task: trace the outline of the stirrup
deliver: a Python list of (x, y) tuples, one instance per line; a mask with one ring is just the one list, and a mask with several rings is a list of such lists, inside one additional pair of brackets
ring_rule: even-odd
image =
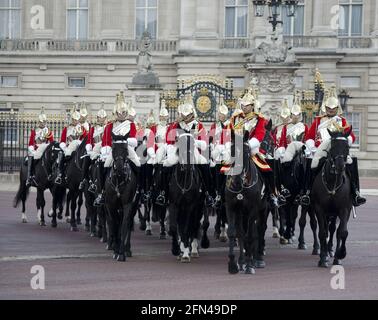
[(96, 185), (92, 182), (90, 182), (90, 187), (89, 185), (88, 192), (95, 194), (93, 193), (95, 193), (97, 189)]
[(307, 194), (306, 194), (302, 196), (300, 200), (301, 207), (302, 206), (309, 206), (311, 202), (310, 199), (309, 195)]
[(142, 198), (142, 202), (145, 203), (149, 201), (151, 197), (151, 191), (146, 191), (148, 192), (143, 193)]
[(105, 202), (103, 194), (101, 194), (103, 193), (99, 194), (97, 198), (94, 201), (93, 205), (97, 207), (98, 207), (102, 206)]
[(156, 199), (155, 202), (157, 205), (164, 206), (166, 205), (166, 201), (165, 197), (164, 192), (163, 192), (159, 194)]
[(281, 192), (280, 192), (282, 195), (283, 196), (286, 198), (288, 198), (292, 195), (291, 194), (290, 192), (287, 188), (283, 187), (281, 188)]
[(56, 183), (54, 184), (61, 185), (62, 185), (62, 177), (61, 176), (57, 176), (54, 182)]
[(214, 205), (214, 200), (212, 196), (207, 192), (205, 194), (205, 205), (208, 207), (213, 207)]
[(221, 205), (221, 196), (218, 194), (215, 199), (214, 202), (214, 208), (219, 208)]

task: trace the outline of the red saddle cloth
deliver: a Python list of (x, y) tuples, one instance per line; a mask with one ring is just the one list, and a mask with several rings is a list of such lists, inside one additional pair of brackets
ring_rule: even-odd
[[(272, 169), (266, 161), (263, 155), (259, 153), (250, 157), (252, 160), (258, 168), (263, 172), (271, 172), (272, 170)], [(231, 168), (232, 167), (231, 164), (223, 164), (223, 165), (220, 170), (220, 173), (223, 174), (227, 174)]]

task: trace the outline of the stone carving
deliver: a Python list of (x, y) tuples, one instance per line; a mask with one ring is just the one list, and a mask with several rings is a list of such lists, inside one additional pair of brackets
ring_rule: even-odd
[(258, 76), (256, 73), (252, 73), (251, 78), (251, 82), (250, 80), (251, 85), (259, 87), (261, 91), (266, 92), (276, 93), (281, 92), (291, 92), (295, 87), (295, 79), (293, 75), (288, 73), (279, 73), (275, 71), (268, 73), (260, 73)]
[(152, 44), (152, 40), (150, 34), (146, 31), (145, 31), (142, 36), (141, 40), (139, 44), (139, 49), (140, 51), (137, 58), (138, 72), (141, 73), (147, 73), (152, 71), (153, 70), (152, 57), (150, 52)]

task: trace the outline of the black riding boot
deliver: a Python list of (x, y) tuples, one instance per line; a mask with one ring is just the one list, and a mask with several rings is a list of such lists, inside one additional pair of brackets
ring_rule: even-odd
[(274, 171), (276, 186), (279, 191), (280, 189), (280, 194), (286, 198), (289, 198), (291, 195), (290, 191), (286, 188), (284, 186), (281, 179), (282, 165), (280, 161), (281, 160), (274, 160)]
[(313, 184), (314, 176), (315, 176), (314, 172), (311, 168), (312, 159), (308, 158), (307, 157), (306, 162), (305, 175), (303, 191), (299, 202), (301, 206), (309, 206), (310, 204), (310, 192)]
[(110, 168), (104, 168), (104, 162), (102, 161), (100, 161), (97, 170), (98, 170), (97, 174), (98, 178), (98, 184), (100, 187), (100, 191), (97, 197), (94, 201), (93, 205), (96, 206), (101, 206), (105, 203), (104, 194), (104, 188), (106, 177)]
[(205, 165), (198, 165), (200, 172), (202, 183), (204, 187), (205, 191), (205, 202), (206, 206), (210, 207), (214, 206), (214, 190), (211, 183), (211, 175), (210, 168), (208, 164), (203, 164)]
[(220, 207), (222, 202), (222, 198), (224, 191), (226, 177), (220, 171), (222, 165), (217, 164), (214, 169), (215, 182), (216, 190), (216, 196), (215, 198), (214, 207), (218, 208)]
[(27, 187), (31, 186), (35, 186), (36, 185), (35, 181), (35, 177), (33, 175), (33, 164), (34, 157), (32, 156), (28, 156), (27, 165), (27, 176), (26, 185)]
[(55, 184), (59, 185), (63, 185), (65, 183), (64, 174), (64, 167), (65, 161), (64, 154), (61, 150), (58, 155), (58, 175), (55, 180)]
[(276, 187), (275, 184), (274, 175), (272, 171), (268, 171), (266, 172), (262, 172), (262, 174), (264, 178), (267, 190), (267, 192), (269, 196), (269, 201), (272, 206), (278, 208), (286, 204), (286, 200), (284, 196), (283, 196), (278, 192)]
[(153, 165), (151, 164), (147, 164), (145, 165), (144, 176), (144, 182), (145, 192), (142, 199), (143, 202), (148, 202), (151, 197), (151, 191), (153, 179)]
[(352, 163), (347, 165), (347, 171), (350, 177), (351, 181), (351, 189), (353, 198), (352, 202), (354, 207), (357, 207), (366, 203), (366, 198), (362, 197), (361, 198), (360, 192), (359, 179), (358, 166), (357, 159), (356, 157), (352, 157), (353, 162)]
[(158, 205), (162, 206), (166, 206), (168, 203), (169, 184), (171, 177), (173, 169), (173, 167), (163, 167), (162, 165), (161, 171), (162, 169), (161, 178), (161, 184), (159, 187), (159, 194), (154, 202)]
[(84, 190), (85, 185), (88, 180), (89, 182), (89, 169), (91, 161), (90, 157), (89, 156), (85, 156), (83, 160), (83, 168), (82, 166), (83, 174), (83, 179), (80, 183), (79, 186), (79, 190)]

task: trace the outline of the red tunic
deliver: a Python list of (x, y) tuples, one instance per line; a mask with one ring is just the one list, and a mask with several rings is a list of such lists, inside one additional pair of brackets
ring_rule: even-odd
[[(62, 132), (61, 135), (60, 143), (66, 143), (67, 139), (67, 129), (68, 131), (67, 127), (64, 127)], [(79, 140), (83, 140), (87, 135), (88, 137), (88, 132), (86, 131), (84, 127), (82, 127), (83, 131), (82, 135), (80, 136)]]
[[(36, 143), (35, 139), (36, 137), (36, 133), (35, 129), (32, 129), (31, 132), (29, 140), (29, 142), (28, 146), (34, 146), (34, 149), (37, 150), (38, 146)], [(51, 130), (49, 130), (49, 134), (47, 140), (50, 143), (54, 141), (53, 134)]]
[[(106, 126), (104, 130), (104, 133), (102, 139), (102, 147), (107, 147), (105, 146), (111, 147), (112, 145), (112, 136), (113, 122), (109, 122)], [(137, 131), (136, 128), (135, 123), (131, 122), (130, 125), (130, 129), (127, 135), (127, 138), (136, 138)]]
[[(284, 125), (284, 126), (282, 130), (281, 137), (278, 144), (278, 147), (282, 147), (287, 148), (288, 144), (292, 143), (290, 142), (287, 136), (287, 125)], [(308, 131), (308, 126), (305, 124), (304, 123), (305, 129), (304, 133), (305, 132), (303, 136), (302, 141), (303, 143), (305, 140), (306, 135), (307, 137)]]
[[(315, 146), (318, 147), (321, 143), (321, 137), (317, 134), (318, 132), (318, 127), (321, 123), (321, 119), (326, 116), (318, 116), (320, 117), (316, 117), (313, 122), (305, 137), (305, 141), (307, 141), (311, 139), (315, 141)], [(349, 126), (347, 121), (344, 117), (340, 117), (342, 120), (342, 126), (347, 128), (343, 131), (345, 132)], [(353, 144), (355, 140), (355, 136), (352, 131), (351, 135), (352, 139), (352, 140)]]
[(88, 144), (92, 145), (93, 148), (94, 145), (94, 140), (93, 136), (94, 136), (95, 127), (93, 126), (91, 126), (88, 134), (88, 138), (86, 143), (88, 146)]
[(217, 123), (213, 123), (211, 126), (209, 133), (209, 141), (211, 136), (214, 144), (218, 144), (223, 145), (226, 143), (231, 141), (231, 136), (230, 131), (227, 127), (227, 125), (222, 124), (222, 132), (217, 138), (216, 133), (216, 131)]
[(155, 144), (155, 139), (157, 131), (157, 125), (155, 125), (150, 128), (150, 132), (147, 138), (147, 149), (150, 148), (154, 148), (155, 153), (156, 152), (158, 148), (156, 142)]

